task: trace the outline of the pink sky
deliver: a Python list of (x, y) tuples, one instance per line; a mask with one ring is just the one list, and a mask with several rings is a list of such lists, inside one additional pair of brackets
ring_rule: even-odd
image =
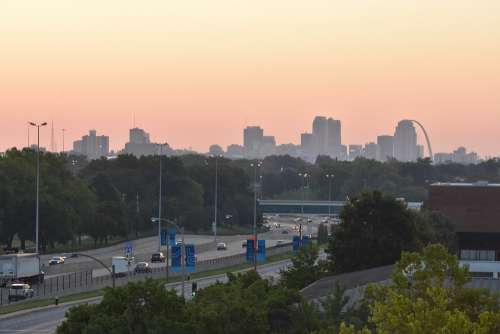
[[(500, 155), (500, 0), (479, 0), (401, 1), (272, 0), (268, 1), (205, 0), (174, 2), (161, 0), (135, 1), (5, 0), (0, 6), (0, 149), (26, 144), (26, 121), (55, 121), (57, 147), (62, 147), (60, 128), (66, 128), (66, 146), (92, 129), (110, 136), (112, 149), (123, 148), (135, 112), (137, 125), (147, 130), (155, 141), (166, 141), (174, 147), (206, 151), (213, 142), (223, 145), (242, 142), (242, 130), (245, 125), (261, 125), (267, 134), (276, 136), (278, 143), (299, 142), (301, 132), (310, 131), (312, 119), (319, 114), (342, 120), (344, 144), (362, 144), (375, 140), (378, 134), (392, 134), (398, 120), (408, 118), (420, 120), (427, 128), (436, 151), (450, 151), (461, 145), (485, 155)], [(49, 146), (50, 127), (42, 133), (42, 145)]]

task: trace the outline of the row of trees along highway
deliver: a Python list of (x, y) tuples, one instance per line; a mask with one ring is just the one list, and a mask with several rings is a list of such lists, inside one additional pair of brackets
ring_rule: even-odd
[[(128, 334), (137, 333), (260, 334), (353, 334), (414, 333), (495, 334), (500, 331), (500, 302), (497, 296), (484, 289), (465, 288), (465, 284), (471, 279), (467, 269), (460, 267), (456, 258), (440, 245), (430, 245), (418, 253), (404, 252), (395, 268), (391, 283), (384, 285), (369, 285), (360, 301), (351, 304), (343, 286), (336, 285), (328, 297), (317, 304), (304, 300), (291, 280), (273, 282), (263, 279), (254, 271), (238, 275), (228, 274), (228, 282), (215, 284), (198, 292), (192, 301), (187, 301), (172, 290), (167, 291), (163, 282), (148, 280), (113, 289), (107, 289), (101, 304), (76, 306), (69, 310), (66, 321), (57, 329), (57, 334), (104, 333), (115, 333)], [(301, 251), (304, 259), (314, 258), (317, 254), (312, 247)], [(409, 268), (414, 268), (411, 277), (403, 273)]]
[[(416, 212), (409, 209), (400, 201), (389, 195), (376, 191), (367, 191), (350, 199), (342, 213), (343, 220), (329, 237), (326, 260), (319, 260), (319, 250), (314, 242), (303, 248), (292, 258), (292, 266), (282, 271), (278, 281), (263, 280), (255, 271), (237, 275), (228, 274), (228, 282), (216, 284), (197, 292), (190, 302), (171, 291), (167, 291), (162, 281), (148, 281), (106, 290), (103, 301), (97, 305), (83, 305), (72, 308), (67, 314), (67, 319), (57, 330), (57, 334), (96, 333), (163, 333), (167, 327), (169, 333), (230, 334), (234, 333), (271, 334), (344, 334), (421, 333), (494, 334), (500, 332), (500, 298), (486, 289), (466, 288), (470, 278), (468, 269), (460, 266), (456, 257), (450, 251), (454, 246), (454, 237), (449, 221), (433, 212)], [(333, 285), (325, 298), (315, 303), (305, 300), (298, 291), (325, 276), (396, 263), (391, 282), (381, 285), (369, 285), (357, 301), (349, 299), (358, 294), (345, 295), (346, 288), (338, 283)]]
[[(149, 218), (158, 214), (159, 156), (137, 158), (132, 156), (119, 156), (115, 159), (87, 161), (81, 157), (43, 153), (41, 159), (40, 220), (40, 232), (42, 249), (80, 239), (84, 234), (92, 237), (96, 244), (106, 244), (111, 237), (128, 237), (153, 229)], [(332, 199), (343, 200), (347, 197), (352, 197), (367, 189), (377, 189), (397, 197), (403, 197), (410, 201), (426, 200), (428, 184), (437, 181), (474, 181), (479, 180), (500, 181), (500, 160), (490, 160), (480, 164), (467, 166), (454, 164), (433, 166), (428, 159), (409, 164), (392, 161), (384, 163), (363, 159), (347, 162), (333, 160), (327, 157), (319, 157), (314, 165), (290, 156), (271, 156), (264, 160), (259, 171), (260, 181), (259, 198), (274, 199), (302, 199), (325, 200), (329, 198), (329, 183), (324, 175), (335, 175), (332, 182)], [(187, 230), (194, 232), (210, 231), (214, 213), (215, 158), (209, 158), (199, 155), (188, 155), (179, 157), (163, 157), (164, 193), (162, 206), (167, 218), (180, 220)], [(31, 150), (20, 151), (13, 149), (0, 158), (0, 243), (10, 246), (14, 237), (19, 237), (23, 248), (26, 241), (34, 239), (36, 153)], [(218, 194), (219, 226), (251, 227), (253, 216), (253, 169), (249, 160), (230, 160), (219, 158), (218, 164), (219, 188)], [(306, 180), (298, 174), (311, 176)]]

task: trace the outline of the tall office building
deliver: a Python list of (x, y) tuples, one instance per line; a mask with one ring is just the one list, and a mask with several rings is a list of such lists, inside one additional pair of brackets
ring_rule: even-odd
[(372, 142), (370, 143), (365, 144), (363, 155), (365, 158), (374, 160), (377, 159), (378, 144)]
[(308, 161), (310, 161), (314, 160), (314, 145), (313, 134), (311, 133), (302, 133), (301, 136), (301, 143), (300, 147), (301, 153), (301, 157)]
[(354, 144), (353, 145), (349, 145), (349, 160), (353, 161), (354, 160), (359, 157), (362, 157), (362, 153), (363, 149), (362, 145), (358, 145)]
[(332, 157), (339, 158), (341, 154), (341, 148), (342, 143), (341, 138), (341, 124), (340, 120), (336, 120), (332, 118), (329, 118), (327, 128), (327, 150), (328, 154)]
[(314, 153), (317, 157), (317, 155), (327, 155), (328, 126), (328, 122), (326, 117), (321, 116), (317, 116), (313, 121), (313, 126), (312, 130), (314, 147)]
[(313, 122), (313, 129), (312, 133), (313, 139), (313, 148), (314, 155), (327, 155), (333, 157), (339, 158), (341, 154), (341, 144), (342, 146), (341, 137), (341, 122), (332, 118), (327, 118), (323, 116), (316, 116)]
[(393, 158), (394, 156), (394, 137), (389, 135), (382, 135), (377, 137), (378, 152), (377, 153), (377, 160), (382, 161), (386, 161)]
[(134, 128), (129, 130), (129, 143), (136, 144), (150, 144), (150, 135), (142, 129), (138, 128)]
[(418, 156), (417, 139), (416, 131), (413, 124), (410, 120), (403, 120), (398, 123), (395, 131), (394, 140), (394, 156), (397, 160), (402, 161), (416, 161)]
[(125, 149), (124, 147), (123, 153), (127, 154), (131, 154), (138, 157), (143, 156), (162, 154), (166, 155), (174, 153), (168, 144), (150, 143), (150, 135), (145, 130), (138, 128), (134, 128), (129, 130), (129, 142), (125, 144)]
[(243, 145), (247, 155), (250, 156), (254, 156), (258, 155), (258, 152), (262, 143), (264, 135), (264, 132), (262, 128), (258, 126), (249, 126), (244, 129), (243, 140)]
[(109, 155), (109, 136), (97, 136), (96, 130), (90, 130), (88, 135), (83, 136), (81, 140), (73, 141), (73, 152), (76, 154), (85, 155), (89, 159), (95, 159)]

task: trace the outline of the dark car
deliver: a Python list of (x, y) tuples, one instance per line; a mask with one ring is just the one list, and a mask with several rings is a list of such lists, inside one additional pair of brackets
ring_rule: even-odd
[(245, 239), (242, 243), (242, 248), (246, 248), (247, 246), (247, 242)]
[(282, 230), (282, 234), (287, 234), (290, 233), (286, 230)]
[(152, 268), (150, 267), (149, 263), (145, 262), (138, 262), (135, 267), (134, 271), (137, 273), (148, 273), (152, 272)]
[(156, 252), (158, 253), (153, 253), (151, 257), (151, 262), (154, 263), (161, 262), (165, 262), (166, 260), (166, 259), (162, 252)]

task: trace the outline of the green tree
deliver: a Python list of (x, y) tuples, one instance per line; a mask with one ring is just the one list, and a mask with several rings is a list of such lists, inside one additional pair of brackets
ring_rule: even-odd
[(280, 272), (281, 276), (280, 283), (285, 287), (291, 289), (301, 289), (324, 276), (326, 269), (325, 265), (320, 261), (318, 261), (319, 255), (318, 247), (314, 243), (309, 243), (309, 245), (301, 248), (298, 252), (292, 259), (292, 266), (289, 268)]
[(414, 250), (416, 246), (416, 233), (412, 213), (406, 207), (404, 203), (378, 191), (364, 192), (358, 197), (354, 197), (348, 201), (341, 214), (342, 223), (335, 229), (335, 237), (330, 239), (327, 251), (330, 261), (335, 265), (331, 269), (337, 272), (345, 272), (358, 270), (395, 263), (403, 250)]
[(328, 233), (328, 228), (325, 224), (321, 223), (318, 227), (318, 231), (317, 240), (320, 245), (324, 244), (328, 242), (328, 237), (329, 231)]
[(167, 291), (162, 281), (146, 280), (146, 281), (126, 284), (126, 286), (113, 289), (106, 289), (102, 302), (95, 305), (82, 305), (71, 308), (66, 314), (66, 319), (57, 329), (57, 334), (88, 334), (109, 333), (113, 334), (162, 333), (166, 330), (170, 333), (182, 334), (193, 333), (193, 329), (188, 320), (184, 299), (178, 296), (173, 290)]
[[(425, 248), (422, 254), (404, 252), (394, 271), (392, 285), (371, 285), (367, 291), (367, 300), (372, 313), (370, 321), (375, 327), (374, 333), (452, 333), (467, 334), (478, 333), (491, 334), (500, 332), (500, 313), (499, 296), (492, 294), (487, 290), (481, 289), (465, 288), (466, 283), (470, 280), (468, 269), (460, 266), (456, 256), (449, 254), (443, 245), (432, 245)], [(342, 326), (340, 333), (347, 334), (356, 332), (353, 327)], [(361, 333), (371, 333), (366, 329)]]

